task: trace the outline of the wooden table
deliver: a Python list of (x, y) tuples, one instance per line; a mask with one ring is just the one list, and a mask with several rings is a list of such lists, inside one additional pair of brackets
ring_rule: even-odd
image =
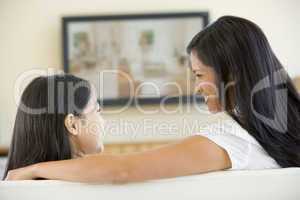
[(0, 156), (7, 156), (8, 152), (8, 147), (1, 147), (0, 145)]

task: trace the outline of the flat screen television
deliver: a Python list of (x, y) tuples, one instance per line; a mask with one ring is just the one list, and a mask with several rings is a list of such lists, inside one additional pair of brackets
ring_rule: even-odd
[(122, 104), (147, 103), (185, 102), (195, 100), (193, 88), (194, 79), (188, 66), (188, 58), (186, 52), (186, 47), (194, 35), (205, 27), (208, 23), (208, 12), (190, 12), (188, 13), (167, 13), (145, 14), (110, 15), (88, 16), (73, 16), (63, 17), (63, 62), (65, 72), (70, 73), (89, 80), (96, 88), (99, 95), (100, 102), (104, 105), (118, 105)]

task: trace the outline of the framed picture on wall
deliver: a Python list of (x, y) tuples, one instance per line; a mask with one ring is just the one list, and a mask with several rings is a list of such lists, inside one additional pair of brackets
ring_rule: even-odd
[(166, 13), (146, 14), (112, 15), (90, 16), (75, 16), (63, 17), (63, 62), (65, 72), (73, 74), (86, 79), (95, 85), (98, 92), (100, 101), (105, 105), (117, 105), (137, 102), (142, 103), (152, 103), (186, 101), (191, 101), (195, 98), (193, 87), (194, 79), (188, 66), (188, 60), (186, 52), (186, 47), (194, 35), (203, 29), (208, 23), (208, 12), (190, 12), (188, 13)]

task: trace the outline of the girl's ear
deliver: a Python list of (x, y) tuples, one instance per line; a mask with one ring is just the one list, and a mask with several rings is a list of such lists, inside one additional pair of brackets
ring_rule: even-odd
[(74, 115), (72, 114), (68, 114), (65, 118), (64, 125), (65, 123), (65, 126), (70, 134), (74, 136), (78, 135), (79, 134), (79, 130), (78, 121)]

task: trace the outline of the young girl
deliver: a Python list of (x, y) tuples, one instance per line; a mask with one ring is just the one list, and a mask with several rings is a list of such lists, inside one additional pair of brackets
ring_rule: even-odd
[(86, 154), (94, 154), (102, 151), (103, 147), (100, 138), (102, 120), (99, 106), (94, 88), (87, 81), (71, 75), (66, 74), (64, 75), (59, 75), (40, 77), (36, 78), (27, 86), (22, 95), (19, 107), (17, 113), (13, 133), (13, 137), (9, 152), (7, 165), (4, 177), (6, 176), (8, 171), (33, 164), (48, 161), (63, 160), (80, 157)]
[(206, 102), (210, 110), (215, 113), (224, 112), (229, 115), (230, 119), (211, 130), (202, 132), (173, 144), (157, 149), (134, 154), (122, 155), (96, 155), (75, 159), (41, 163), (12, 171), (7, 175), (8, 180), (43, 178), (73, 181), (98, 182), (128, 182), (188, 175), (228, 169), (240, 170), (238, 169), (262, 169), (286, 167), (300, 167), (300, 99), (295, 87), (272, 50), (262, 30), (255, 24), (245, 19), (229, 16), (220, 18), (195, 36), (192, 40), (187, 49), (190, 57), (191, 67), (197, 79), (197, 86), (202, 95), (206, 96)]

